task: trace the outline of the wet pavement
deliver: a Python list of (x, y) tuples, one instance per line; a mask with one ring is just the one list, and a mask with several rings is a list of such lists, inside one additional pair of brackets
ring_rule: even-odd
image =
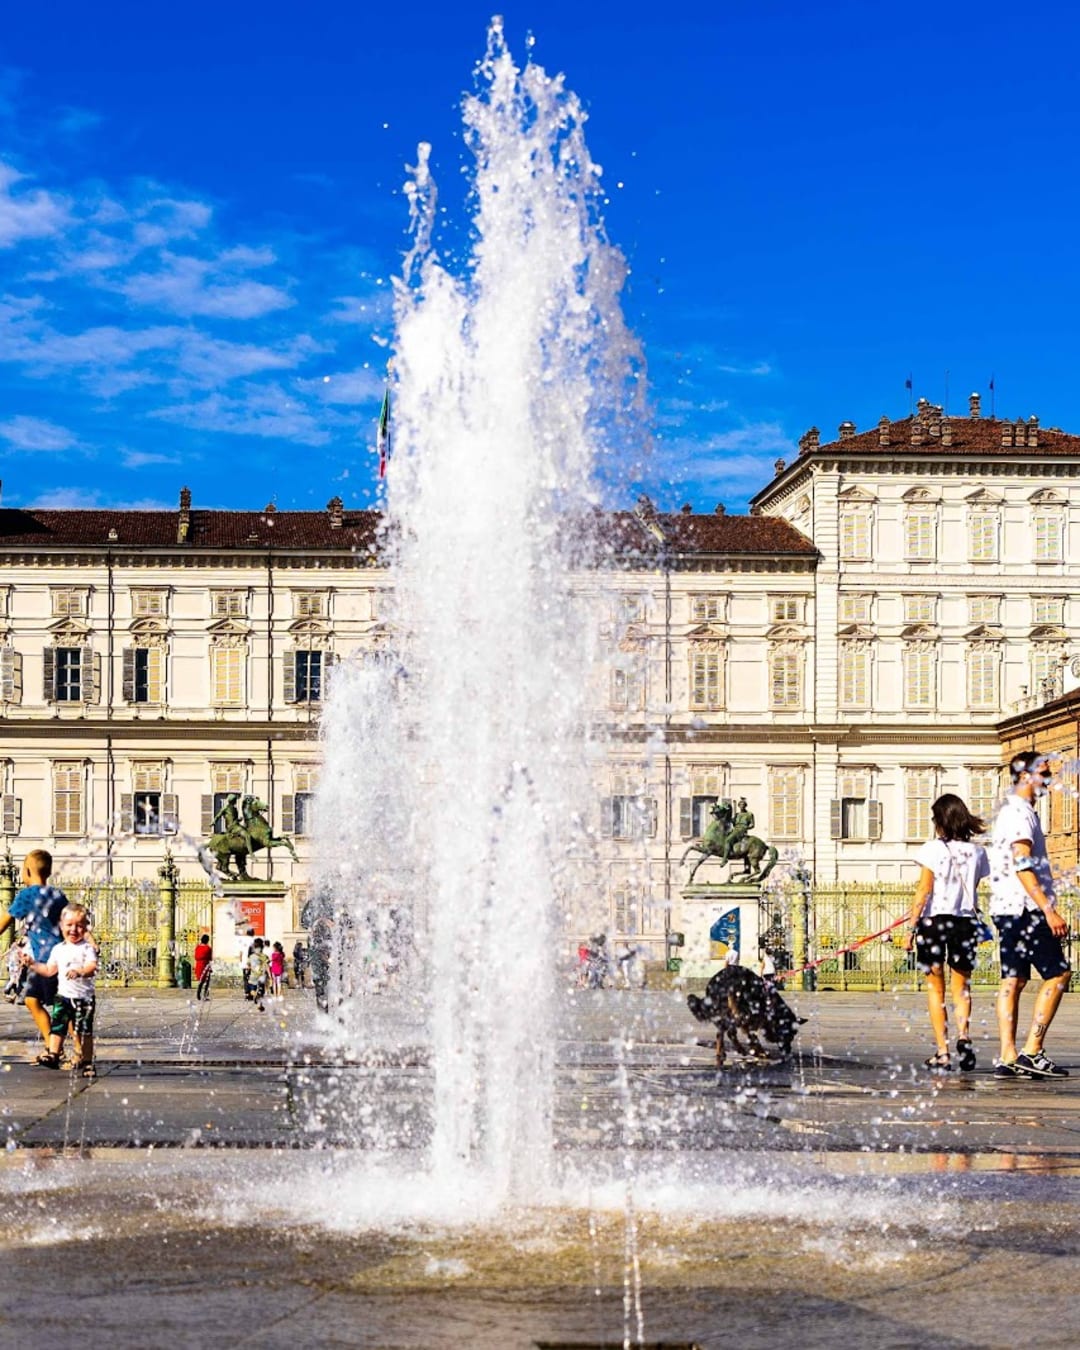
[[(1080, 998), (1065, 999), (1047, 1047), (1074, 1075), (1058, 1082), (994, 1080), (991, 997), (976, 993), (977, 1072), (934, 1076), (919, 1066), (928, 1049), (923, 998), (908, 994), (792, 995), (806, 1023), (790, 1063), (733, 1065), (719, 1073), (678, 993), (569, 992), (559, 1036), (555, 1121), (560, 1185), (549, 1202), (475, 1226), (386, 1220), (364, 1208), (386, 1180), (356, 1167), (356, 1159), (390, 1156), (390, 1188), (409, 1189), (430, 1127), (431, 1072), (406, 1010), (371, 999), (369, 1042), (396, 1048), (357, 1056), (323, 1049), (326, 1028), (309, 995), (291, 994), (261, 1013), (231, 990), (198, 1007), (183, 991), (104, 991), (98, 1008), (98, 1080), (91, 1084), (30, 1065), (33, 1026), (23, 1008), (0, 1007), (0, 1242), (6, 1273), (0, 1300), (0, 1347), (40, 1338), (55, 1346), (258, 1345), (427, 1346), (822, 1345), (848, 1335), (870, 1346), (1080, 1343), (1080, 1312), (1072, 1292), (1080, 1275)], [(69, 1298), (41, 1301), (60, 1267)], [(620, 1203), (626, 1168), (634, 1174), (633, 1207)]]

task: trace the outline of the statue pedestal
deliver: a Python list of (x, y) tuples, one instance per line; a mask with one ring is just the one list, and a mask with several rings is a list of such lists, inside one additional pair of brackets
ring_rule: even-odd
[(732, 944), (738, 948), (740, 964), (756, 970), (759, 958), (758, 945), (760, 918), (760, 889), (755, 883), (694, 884), (682, 890), (678, 912), (673, 918), (672, 927), (684, 934), (684, 944), (678, 954), (681, 958), (680, 974), (695, 979), (707, 979), (723, 966), (727, 950)]
[(254, 929), (255, 936), (280, 940), (287, 927), (283, 911), (286, 894), (285, 882), (253, 879), (247, 881), (225, 881), (214, 901), (215, 948), (221, 942), (221, 957), (227, 957), (231, 946), (233, 955), (239, 955), (240, 941), (249, 927)]

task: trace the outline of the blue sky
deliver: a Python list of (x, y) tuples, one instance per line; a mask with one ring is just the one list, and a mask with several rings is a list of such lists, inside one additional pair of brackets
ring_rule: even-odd
[[(6, 505), (174, 505), (181, 483), (192, 486), (196, 506), (319, 508), (336, 492), (353, 506), (375, 499), (374, 427), (390, 323), (388, 283), (408, 242), (401, 186), (419, 140), (430, 140), (442, 201), (459, 212), (463, 189), (459, 102), (483, 49), (492, 5), (414, 3), (403, 11), (353, 3), (188, 0), (183, 6), (12, 0), (0, 37), (0, 472)], [(502, 6), (510, 47), (520, 59), (531, 30), (536, 61), (564, 74), (589, 109), (588, 140), (609, 189), (607, 232), (631, 262), (626, 314), (646, 346), (653, 417), (647, 488), (664, 506), (741, 507), (812, 422), (830, 436), (844, 418), (861, 425), (907, 413), (909, 370), (918, 395), (945, 402), (957, 413), (995, 375), (997, 412), (1080, 431), (1076, 328), (1079, 308), (1076, 74), (1080, 21), (1067, 6), (690, 3), (668, 6), (550, 1)]]

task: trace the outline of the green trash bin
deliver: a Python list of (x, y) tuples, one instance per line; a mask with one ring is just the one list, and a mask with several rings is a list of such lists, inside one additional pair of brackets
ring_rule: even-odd
[(176, 968), (177, 978), (177, 984), (179, 988), (188, 989), (192, 988), (192, 964), (190, 960), (187, 956), (181, 956), (177, 962)]

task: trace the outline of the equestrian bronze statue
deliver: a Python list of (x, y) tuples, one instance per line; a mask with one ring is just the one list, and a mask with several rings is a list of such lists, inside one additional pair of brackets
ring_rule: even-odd
[(749, 832), (755, 817), (748, 811), (745, 799), (740, 799), (738, 815), (734, 811), (731, 801), (724, 799), (715, 803), (711, 809), (712, 820), (702, 838), (691, 841), (683, 855), (680, 865), (684, 864), (691, 853), (700, 854), (690, 872), (688, 884), (692, 884), (699, 868), (707, 859), (715, 859), (724, 864), (738, 860), (743, 861), (743, 872), (738, 876), (730, 876), (728, 882), (758, 884), (767, 877), (778, 860), (778, 849)]
[[(247, 871), (247, 859), (259, 850), (282, 846), (287, 848), (295, 861), (299, 861), (292, 843), (287, 837), (275, 835), (265, 815), (269, 808), (266, 802), (255, 796), (230, 793), (213, 822), (213, 827), (219, 827), (207, 842), (207, 849), (213, 856), (219, 871), (226, 879), (245, 881), (251, 879)], [(230, 861), (235, 867), (235, 871), (231, 870)]]

